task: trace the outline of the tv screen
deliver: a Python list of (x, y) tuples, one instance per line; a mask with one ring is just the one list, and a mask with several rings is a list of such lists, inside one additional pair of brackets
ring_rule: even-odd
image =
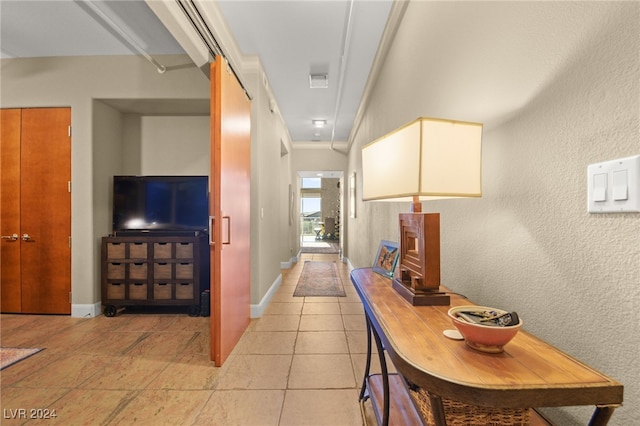
[(208, 176), (114, 176), (113, 189), (113, 232), (132, 231), (206, 231), (208, 227)]

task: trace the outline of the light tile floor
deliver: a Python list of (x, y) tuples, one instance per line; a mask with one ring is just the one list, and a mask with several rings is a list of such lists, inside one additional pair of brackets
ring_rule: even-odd
[[(338, 260), (337, 255), (304, 254), (290, 270), (283, 270), (283, 282), (261, 318), (253, 320), (237, 346), (222, 367), (215, 367), (209, 359), (209, 318), (193, 317), (183, 314), (122, 313), (112, 318), (101, 316), (89, 319), (72, 318), (67, 316), (0, 315), (1, 346), (44, 347), (44, 351), (0, 372), (1, 425), (133, 425), (310, 425), (347, 426), (373, 424), (369, 407), (361, 408), (358, 397), (366, 356), (366, 327), (361, 304), (349, 279), (349, 267), (338, 261), (347, 297), (292, 297), (304, 260)], [(56, 417), (44, 420), (15, 418), (33, 413), (43, 414), (45, 410), (55, 410)]]

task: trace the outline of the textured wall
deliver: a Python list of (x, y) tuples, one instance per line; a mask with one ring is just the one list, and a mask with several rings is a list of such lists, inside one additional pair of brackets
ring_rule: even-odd
[(321, 182), (322, 188), (322, 202), (321, 206), (322, 214), (322, 218), (329, 217), (336, 219), (336, 225), (339, 220), (340, 210), (340, 188), (338, 187), (340, 180), (339, 178), (323, 178)]
[[(349, 158), (349, 171), (361, 172), (360, 146), (421, 115), (483, 122), (483, 198), (423, 202), (424, 211), (441, 212), (442, 282), (478, 302), (520, 312), (525, 328), (625, 384), (625, 404), (615, 412), (610, 425), (636, 425), (640, 416), (640, 332), (640, 213), (608, 215), (587, 213), (587, 164), (640, 154), (640, 54), (640, 4), (607, 2), (495, 2), (411, 2), (380, 74)], [(347, 256), (355, 266), (369, 266), (380, 239), (398, 240), (397, 213), (408, 211), (408, 204), (358, 203), (359, 218), (349, 219)], [(560, 425), (587, 424), (592, 407), (553, 409), (551, 414)]]

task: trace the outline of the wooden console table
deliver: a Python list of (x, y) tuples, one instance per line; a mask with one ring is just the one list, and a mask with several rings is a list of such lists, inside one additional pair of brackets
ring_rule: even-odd
[[(442, 400), (452, 400), (473, 406), (506, 409), (527, 409), (537, 407), (592, 405), (597, 406), (589, 425), (606, 425), (613, 412), (623, 402), (623, 388), (621, 384), (557, 349), (522, 329), (500, 354), (481, 353), (470, 348), (462, 341), (447, 339), (442, 331), (455, 328), (447, 314), (449, 306), (411, 306), (392, 288), (390, 279), (373, 272), (371, 268), (353, 269), (351, 279), (363, 303), (369, 331), (369, 347), (361, 400), (367, 396), (375, 398), (374, 407), (380, 408), (379, 422), (385, 425), (392, 423), (391, 418), (402, 424), (422, 423), (423, 419), (407, 420), (415, 409), (404, 386), (405, 380), (428, 392), (431, 409), (436, 425), (447, 425)], [(375, 338), (382, 369), (382, 375), (370, 375), (368, 366), (371, 358), (371, 336)], [(384, 353), (388, 354), (399, 374), (395, 376), (387, 374)], [(472, 304), (469, 300), (451, 293), (451, 306)], [(399, 395), (389, 395), (401, 392), (409, 403), (402, 409), (397, 401)]]

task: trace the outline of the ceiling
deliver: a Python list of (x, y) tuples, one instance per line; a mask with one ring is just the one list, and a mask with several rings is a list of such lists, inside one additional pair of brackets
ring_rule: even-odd
[[(316, 140), (329, 141), (347, 141), (391, 5), (391, 1), (220, 1), (220, 6), (242, 52), (259, 56), (269, 79), (271, 88), (294, 141)], [(328, 74), (328, 89), (310, 89), (309, 74)], [(314, 119), (327, 121), (327, 126), (316, 128), (311, 124)]]
[[(263, 65), (269, 86), (293, 141), (347, 141), (393, 0), (357, 1), (347, 0), (325, 1), (304, 0), (290, 1), (241, 1), (221, 0), (218, 4), (241, 52), (246, 55), (257, 55)], [(127, 1), (99, 1), (69, 0), (24, 1), (0, 0), (0, 50), (3, 58), (103, 55), (145, 55), (180, 54), (186, 53), (143, 0)], [(122, 102), (114, 104), (129, 112), (140, 112), (144, 109), (168, 111), (150, 100), (136, 102)], [(310, 88), (309, 74), (327, 75), (328, 88)], [(326, 120), (326, 125), (318, 128), (311, 120)]]

